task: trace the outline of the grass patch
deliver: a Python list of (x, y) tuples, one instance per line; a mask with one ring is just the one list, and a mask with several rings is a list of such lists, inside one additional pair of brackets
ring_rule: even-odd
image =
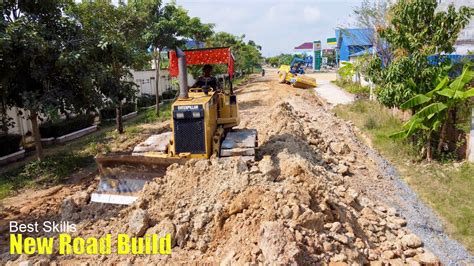
[(169, 119), (171, 116), (171, 102), (168, 102), (164, 103), (160, 103), (160, 117), (157, 116), (156, 112), (156, 108), (152, 108), (139, 111), (139, 116), (133, 122), (136, 126), (136, 124), (147, 123), (151, 123), (159, 121), (163, 121)]
[(43, 161), (32, 161), (19, 168), (6, 172), (0, 175), (0, 198), (3, 198), (7, 196), (12, 192), (25, 187), (37, 185), (54, 185), (60, 183), (74, 171), (93, 163), (93, 156), (85, 154), (71, 153), (60, 153), (46, 157)]
[(418, 155), (409, 143), (405, 140), (391, 140), (388, 135), (400, 129), (402, 122), (391, 114), (391, 111), (375, 102), (363, 101), (358, 101), (350, 105), (338, 105), (333, 109), (339, 117), (351, 121), (370, 138), (371, 145), (396, 166), (400, 174), (422, 199), (430, 205), (444, 220), (449, 233), (465, 245), (470, 252), (474, 252), (474, 192), (474, 163), (434, 163), (428, 164), (419, 161)]
[(331, 81), (335, 84), (350, 93), (359, 95), (363, 96), (368, 97), (370, 93), (370, 88), (367, 86), (363, 86), (359, 84), (354, 82), (346, 81), (340, 79), (336, 79), (338, 80)]
[[(111, 151), (110, 144), (118, 139), (119, 134), (115, 131), (115, 125), (113, 122), (103, 123), (100, 130), (91, 134), (67, 143), (64, 145), (54, 146), (45, 148), (46, 158), (41, 162), (34, 160), (5, 166), (0, 173), (0, 200), (13, 194), (26, 187), (31, 187), (31, 188), (58, 184), (64, 182), (73, 173), (81, 168), (94, 164), (94, 158), (97, 154), (106, 153)], [(124, 122), (124, 135), (129, 138), (141, 133), (140, 124), (157, 122), (169, 119), (171, 114), (171, 103), (165, 103), (160, 106), (160, 118), (156, 114), (156, 110), (153, 108), (141, 111), (136, 118)]]

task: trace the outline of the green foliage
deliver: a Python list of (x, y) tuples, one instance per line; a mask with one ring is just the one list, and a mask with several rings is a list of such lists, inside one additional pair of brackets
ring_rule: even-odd
[(19, 135), (15, 134), (9, 134), (5, 135), (0, 135), (0, 157), (16, 152), (20, 149), (20, 143), (22, 139), (23, 138)]
[(438, 0), (401, 0), (394, 5), (391, 11), (392, 18), (389, 27), (381, 31), (381, 37), (388, 40), (397, 53), (408, 55), (416, 53), (420, 53), (425, 55), (438, 54), (443, 52), (448, 54), (454, 52), (454, 45), (458, 37), (459, 32), (469, 23), (470, 17), (474, 14), (474, 9), (464, 6), (457, 9), (451, 4), (446, 11), (437, 12)]
[(46, 157), (43, 161), (32, 161), (17, 169), (1, 174), (0, 175), (0, 198), (3, 198), (9, 195), (11, 191), (19, 189), (32, 183), (49, 184), (57, 184), (61, 182), (73, 172), (73, 171), (90, 164), (94, 161), (92, 156), (86, 155), (81, 155), (69, 152), (66, 152)]
[(378, 123), (377, 122), (373, 117), (369, 117), (369, 119), (368, 117), (364, 124), (364, 128), (371, 130), (376, 129), (378, 127)]
[(338, 72), (341, 77), (344, 81), (351, 81), (356, 72), (354, 64), (353, 64), (349, 62), (341, 62), (342, 66), (339, 68)]
[(175, 99), (178, 93), (178, 91), (176, 90), (169, 90), (162, 92), (162, 95), (160, 97), (160, 99), (167, 100), (171, 100)]
[(37, 122), (37, 115), (49, 109), (54, 108), (64, 113), (70, 112), (79, 113), (93, 109), (95, 104), (99, 102), (101, 98), (98, 91), (94, 88), (90, 73), (91, 63), (86, 59), (85, 52), (82, 46), (83, 34), (81, 27), (73, 17), (64, 15), (67, 7), (74, 4), (70, 1), (60, 0), (46, 0), (39, 4), (33, 1), (6, 1), (2, 7), (2, 31), (0, 37), (0, 44), (2, 52), (2, 58), (0, 65), (2, 74), (0, 78), (2, 101), (8, 107), (15, 106), (28, 110), (30, 117), (34, 123), (32, 129), (36, 144), (38, 159), (43, 157)]
[(160, 117), (158, 117), (156, 112), (155, 109), (147, 109), (133, 122), (138, 124), (141, 123), (151, 123), (159, 121), (163, 121), (170, 118), (171, 116), (171, 104), (170, 102), (166, 102), (162, 104), (160, 104)]
[(216, 33), (207, 40), (206, 45), (208, 47), (231, 47), (232, 52), (235, 58), (235, 70), (238, 72), (243, 72), (252, 73), (254, 68), (260, 66), (262, 58), (261, 53), (261, 47), (251, 40), (246, 43), (244, 40), (245, 36), (235, 36), (229, 33), (223, 32)]
[(406, 138), (416, 133), (420, 130), (428, 131), (428, 134), (439, 129), (446, 122), (448, 112), (461, 103), (470, 100), (468, 99), (474, 95), (474, 87), (467, 90), (464, 89), (467, 83), (468, 85), (474, 78), (474, 71), (470, 70), (471, 65), (467, 65), (460, 76), (458, 77), (448, 85), (449, 78), (446, 76), (438, 78), (439, 82), (437, 86), (432, 90), (425, 94), (420, 94), (416, 95), (401, 105), (401, 108), (406, 109), (412, 109), (416, 108), (417, 110), (412, 117), (403, 127), (404, 130), (391, 136), (395, 137), (401, 137)]
[[(137, 91), (136, 84), (130, 81), (131, 75), (128, 70), (145, 58), (144, 54), (147, 48), (147, 43), (144, 37), (144, 32), (149, 22), (143, 17), (143, 11), (140, 6), (133, 2), (128, 5), (124, 4), (114, 5), (110, 2), (106, 1), (85, 1), (79, 4), (73, 6), (68, 10), (70, 15), (76, 19), (82, 26), (83, 33), (85, 37), (84, 48), (88, 57), (88, 61), (93, 65), (93, 73), (92, 77), (98, 90), (107, 97), (107, 105), (120, 110), (120, 106), (123, 101), (132, 101), (135, 96)], [(118, 120), (116, 125), (118, 132), (123, 132), (122, 121)]]
[(141, 108), (146, 107), (148, 107), (156, 104), (156, 96), (154, 95), (146, 94), (142, 94), (141, 96), (137, 98), (137, 107)]
[(389, 107), (397, 107), (409, 99), (415, 94), (428, 92), (435, 84), (437, 76), (443, 72), (443, 69), (437, 66), (433, 66), (428, 63), (427, 56), (417, 53), (408, 58), (408, 56), (395, 58), (390, 65), (381, 71), (380, 70), (381, 77), (374, 79), (380, 82), (381, 89), (378, 95), (378, 100), (383, 104)]
[(373, 58), (369, 64), (368, 75), (373, 81), (381, 87), (378, 97), (379, 101), (389, 107), (398, 107), (416, 94), (424, 94), (436, 85), (436, 79), (443, 71), (444, 65), (433, 66), (428, 63), (427, 56), (434, 54), (450, 53), (454, 51), (453, 47), (461, 29), (466, 26), (474, 12), (473, 8), (463, 7), (456, 10), (451, 4), (447, 11), (436, 12), (436, 8), (438, 4), (436, 0), (401, 0), (390, 8), (391, 19), (386, 27), (380, 27), (378, 32), (382, 38), (388, 42), (395, 55), (395, 59), (383, 69), (381, 59)]
[[(115, 119), (116, 117), (116, 108), (112, 106), (108, 107), (107, 107), (100, 110), (100, 116), (102, 120)], [(123, 116), (136, 111), (135, 104), (133, 103), (125, 103), (123, 104), (122, 105), (122, 116)]]
[(293, 57), (293, 55), (289, 54), (280, 54), (280, 55), (272, 57), (267, 58), (266, 61), (268, 63), (273, 66), (278, 67), (281, 65), (290, 65)]
[(341, 79), (334, 81), (334, 83), (348, 92), (354, 94), (365, 97), (368, 97), (370, 93), (370, 88), (366, 86), (363, 86), (358, 83), (350, 81), (346, 81)]
[(94, 124), (95, 116), (91, 114), (82, 114), (84, 115), (79, 115), (75, 117), (71, 117), (64, 120), (54, 121), (49, 121), (40, 125), (39, 127), (42, 138), (58, 137), (80, 130), (91, 126)]
[(396, 138), (407, 138), (422, 131), (422, 135), (427, 141), (427, 159), (431, 160), (431, 141), (433, 132), (441, 130), (438, 147), (438, 153), (441, 153), (441, 148), (446, 136), (447, 126), (450, 113), (465, 102), (467, 102), (474, 94), (474, 88), (465, 89), (466, 85), (470, 83), (474, 78), (474, 72), (471, 65), (466, 65), (461, 75), (447, 85), (449, 79), (446, 73), (438, 78), (439, 83), (434, 89), (424, 94), (415, 95), (400, 106), (405, 109), (409, 108), (417, 110), (408, 122), (403, 125), (403, 130), (399, 132), (392, 134), (391, 137)]

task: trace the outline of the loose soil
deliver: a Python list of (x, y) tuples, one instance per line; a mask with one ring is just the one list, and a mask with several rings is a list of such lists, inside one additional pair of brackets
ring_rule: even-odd
[[(408, 229), (409, 217), (402, 217), (395, 207), (386, 204), (386, 198), (394, 195), (393, 183), (384, 180), (386, 173), (363, 144), (356, 140), (353, 126), (330, 113), (319, 103), (311, 90), (300, 90), (277, 82), (275, 71), (267, 71), (267, 76), (255, 80), (238, 91), (241, 121), (240, 128), (254, 128), (258, 130), (259, 148), (257, 161), (250, 162), (237, 158), (213, 158), (209, 160), (190, 160), (184, 165), (171, 165), (165, 176), (155, 179), (146, 185), (138, 200), (131, 206), (123, 207), (92, 203), (89, 196), (98, 184), (97, 173), (90, 171), (85, 173), (73, 183), (36, 192), (31, 196), (4, 200), (1, 215), (4, 226), (10, 220), (27, 222), (49, 220), (74, 222), (79, 229), (71, 235), (85, 237), (99, 237), (109, 234), (127, 233), (137, 236), (155, 233), (172, 235), (173, 248), (171, 255), (155, 255), (61, 256), (56, 253), (50, 256), (13, 256), (8, 254), (8, 246), (2, 245), (1, 260), (16, 263), (23, 261), (71, 263), (86, 262), (93, 264), (115, 264), (121, 262), (141, 264), (160, 263), (220, 263), (224, 265), (252, 263), (313, 264), (419, 264), (439, 265), (441, 261), (424, 244), (421, 238)], [(116, 149), (129, 150), (143, 138), (125, 140)], [(168, 125), (144, 125), (148, 133), (159, 132)], [(3, 226), (1, 243), (6, 243), (7, 227)]]

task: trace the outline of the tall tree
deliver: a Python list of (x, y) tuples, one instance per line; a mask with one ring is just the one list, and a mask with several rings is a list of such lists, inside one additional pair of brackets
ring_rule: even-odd
[[(431, 147), (437, 143), (439, 148), (444, 145), (450, 113), (456, 111), (456, 105), (451, 105), (454, 101), (452, 95), (436, 95), (445, 92), (444, 87), (448, 81), (447, 74), (451, 64), (446, 57), (437, 63), (429, 62), (428, 57), (432, 55), (444, 56), (455, 51), (454, 46), (460, 32), (467, 24), (474, 13), (474, 9), (467, 7), (461, 7), (457, 9), (451, 4), (446, 11), (437, 12), (438, 0), (400, 0), (390, 8), (390, 19), (387, 26), (379, 29), (380, 36), (389, 43), (395, 57), (393, 61), (383, 68), (379, 58), (374, 58), (369, 65), (370, 71), (381, 88), (378, 93), (378, 100), (383, 104), (390, 107), (400, 107), (411, 110), (413, 118), (407, 125), (405, 137), (417, 132), (416, 140), (425, 142), (427, 160), (431, 159)], [(455, 126), (455, 119), (448, 124)], [(463, 91), (460, 85), (455, 91)], [(438, 88), (442, 88), (439, 92), (434, 93)], [(440, 135), (436, 132), (441, 127)], [(431, 99), (432, 93), (436, 96)], [(416, 104), (412, 101), (421, 101)]]
[(203, 24), (197, 19), (192, 20), (188, 15), (186, 10), (181, 7), (176, 5), (175, 2), (168, 3), (163, 6), (158, 0), (151, 4), (150, 3), (149, 24), (146, 34), (146, 38), (152, 48), (153, 54), (153, 58), (156, 71), (155, 87), (156, 89), (156, 112), (159, 117), (159, 82), (160, 72), (161, 52), (165, 49), (173, 49), (178, 46), (182, 46), (185, 42), (185, 37), (205, 38), (209, 31), (212, 31), (212, 26), (208, 24)]
[(98, 89), (106, 98), (106, 103), (111, 107), (115, 108), (116, 112), (116, 128), (119, 133), (123, 133), (122, 112), (123, 101), (132, 101), (136, 93), (136, 87), (131, 80), (131, 76), (128, 69), (134, 66), (141, 58), (146, 51), (146, 43), (142, 40), (143, 32), (146, 26), (146, 22), (137, 11), (134, 5), (127, 5), (120, 2), (118, 6), (106, 1), (88, 1), (74, 6), (69, 10), (69, 14), (75, 17), (80, 24), (85, 36), (84, 48), (86, 49), (89, 57), (89, 61), (94, 67), (95, 71), (93, 77), (95, 85)]
[[(79, 89), (79, 86), (64, 86), (65, 82), (69, 84), (80, 84), (77, 73), (70, 73), (78, 69), (74, 67), (74, 62), (70, 56), (78, 52), (79, 48), (75, 43), (79, 33), (79, 29), (73, 20), (63, 15), (65, 7), (69, 2), (65, 0), (48, 0), (42, 1), (41, 5), (31, 1), (10, 1), (3, 2), (2, 10), (4, 31), (1, 36), (0, 41), (3, 53), (1, 82), (3, 95), (6, 95), (6, 105), (14, 106), (25, 109), (32, 125), (32, 133), (35, 143), (37, 156), (40, 161), (44, 157), (39, 130), (38, 121), (40, 114), (47, 109), (56, 108), (63, 111), (74, 109), (80, 109), (87, 104), (69, 96), (73, 95), (84, 95), (85, 90)], [(69, 75), (65, 75), (65, 69), (70, 69)]]

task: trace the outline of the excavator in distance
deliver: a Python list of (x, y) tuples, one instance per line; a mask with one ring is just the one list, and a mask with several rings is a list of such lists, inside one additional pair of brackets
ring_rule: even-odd
[[(122, 204), (132, 204), (147, 181), (164, 176), (168, 166), (175, 163), (183, 164), (189, 159), (208, 159), (212, 156), (225, 157), (240, 156), (247, 160), (254, 160), (257, 146), (257, 131), (253, 129), (234, 129), (240, 122), (237, 98), (233, 90), (231, 81), (234, 67), (234, 58), (229, 47), (223, 48), (214, 48), (187, 50), (183, 51), (178, 49), (169, 53), (170, 62), (169, 71), (171, 76), (178, 77), (180, 90), (179, 96), (172, 105), (171, 131), (152, 136), (144, 142), (136, 146), (132, 154), (109, 154), (95, 157), (101, 177), (97, 191), (91, 194), (91, 201), (103, 203)], [(198, 88), (189, 88), (187, 78), (187, 65), (206, 65), (209, 64), (227, 64), (228, 74), (219, 80), (217, 88), (206, 86)]]

